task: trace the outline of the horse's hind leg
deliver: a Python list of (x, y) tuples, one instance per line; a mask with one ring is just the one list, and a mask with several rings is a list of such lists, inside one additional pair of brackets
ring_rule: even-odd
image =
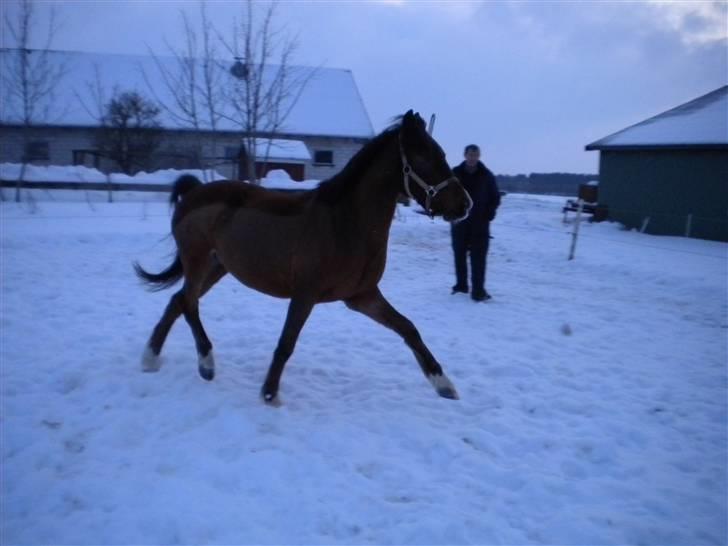
[(412, 322), (393, 308), (377, 288), (371, 291), (345, 301), (347, 306), (371, 318), (377, 322), (391, 329), (400, 335), (413, 352), (422, 370), (439, 395), (445, 398), (454, 399), (458, 398), (455, 387), (446, 376), (441, 367), (424, 343), (418, 331)]
[(159, 356), (163, 345), (173, 324), (182, 313), (182, 289), (171, 297), (167, 306), (161, 318), (155, 327), (145, 349), (142, 359), (142, 370), (146, 372), (155, 372), (159, 370), (161, 366), (161, 360)]
[[(183, 313), (183, 308), (184, 288), (174, 294), (171, 298), (161, 318), (155, 327), (145, 350), (142, 361), (142, 370), (148, 372), (154, 372), (158, 371), (161, 365), (159, 354), (172, 326), (175, 322)], [(200, 298), (216, 284), (221, 279), (226, 275), (227, 271), (216, 259), (210, 265), (200, 293)]]
[(208, 381), (214, 379), (214, 360), (212, 350), (212, 345), (205, 331), (199, 316), (199, 302), (210, 265), (205, 258), (195, 260), (195, 256), (188, 254), (187, 259), (182, 255), (184, 268), (185, 280), (182, 290), (181, 305), (182, 313), (192, 332), (195, 342), (198, 355), (198, 370), (201, 377)]

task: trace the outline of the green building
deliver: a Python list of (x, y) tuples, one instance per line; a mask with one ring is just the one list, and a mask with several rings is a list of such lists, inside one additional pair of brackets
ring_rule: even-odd
[(619, 222), (630, 228), (644, 229), (646, 233), (661, 235), (677, 235), (724, 241), (728, 241), (728, 85), (585, 146), (587, 150), (600, 151), (599, 204), (607, 207), (609, 219)]

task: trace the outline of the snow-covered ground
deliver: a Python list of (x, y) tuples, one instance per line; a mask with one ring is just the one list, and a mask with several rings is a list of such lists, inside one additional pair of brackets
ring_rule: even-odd
[(610, 224), (583, 225), (575, 260), (567, 261), (570, 227), (561, 225), (561, 198), (507, 195), (494, 224), (487, 282), (494, 300), (479, 304), (448, 291), (453, 282), (448, 226), (401, 208), (392, 228), (389, 263), (381, 287), (394, 305), (413, 320), (459, 390), (461, 401), (438, 399), (403, 343), (394, 334), (335, 303), (316, 307), (282, 378), (282, 408), (265, 407), (257, 395), (286, 313), (286, 301), (268, 298), (226, 278), (202, 302), (202, 318), (215, 347), (219, 373), (211, 384), (198, 379), (192, 335), (184, 321), (178, 321), (164, 349), (164, 366), (158, 374), (140, 373), (141, 349), (171, 293), (146, 293), (133, 275), (130, 262), (138, 259), (149, 269), (161, 268), (170, 259), (169, 210), (164, 202), (45, 202), (1, 205), (2, 294), (0, 324), (2, 391), (2, 544), (726, 544), (726, 339), (726, 244), (642, 235)]

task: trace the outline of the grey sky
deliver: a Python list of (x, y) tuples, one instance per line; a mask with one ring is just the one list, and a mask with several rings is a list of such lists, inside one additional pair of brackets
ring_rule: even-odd
[[(585, 144), (728, 83), (728, 2), (594, 2), (425, 2), (392, 0), (381, 2), (279, 2), (279, 21), (301, 38), (296, 64), (351, 68), (376, 131), (383, 129), (392, 117), (412, 107), (425, 115), (438, 113), (436, 135), (453, 163), (460, 161), (464, 144), (480, 143), (485, 162), (497, 173), (564, 172), (597, 172), (597, 153), (582, 151)], [(164, 54), (164, 38), (174, 44), (181, 38), (178, 11), (198, 12), (197, 2), (147, 1), (55, 1), (63, 26), (54, 45), (58, 49), (145, 54), (148, 46)], [(225, 33), (242, 8), (239, 2), (209, 2), (209, 13), (215, 24)], [(10, 1), (2, 3), (3, 12), (15, 9)], [(45, 12), (51, 3), (41, 4)]]

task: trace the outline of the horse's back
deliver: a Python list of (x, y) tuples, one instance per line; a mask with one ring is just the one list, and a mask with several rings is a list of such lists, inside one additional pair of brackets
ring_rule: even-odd
[(176, 224), (191, 212), (210, 206), (222, 206), (230, 209), (249, 208), (257, 209), (273, 215), (286, 216), (300, 214), (310, 199), (307, 191), (285, 192), (268, 189), (244, 182), (236, 181), (219, 181), (198, 186), (191, 191), (177, 206), (174, 223)]

